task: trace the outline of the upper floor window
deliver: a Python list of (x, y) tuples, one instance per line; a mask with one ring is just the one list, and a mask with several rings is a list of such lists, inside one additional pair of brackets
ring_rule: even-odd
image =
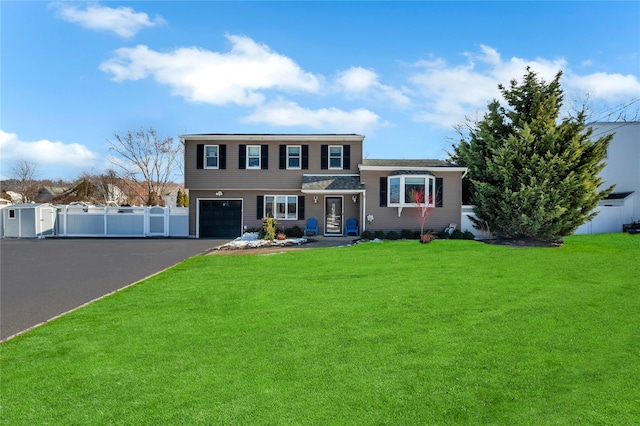
[(343, 169), (343, 146), (339, 145), (337, 146), (329, 146), (329, 169)]
[(213, 145), (197, 144), (196, 149), (196, 169), (226, 169), (226, 144)]
[(388, 205), (396, 207), (426, 205), (432, 207), (436, 206), (435, 177), (431, 175), (399, 175), (388, 178)]
[(211, 168), (215, 169), (219, 168), (219, 149), (218, 145), (206, 145), (205, 148), (205, 168)]
[(302, 152), (301, 146), (287, 146), (287, 169), (301, 169), (301, 158)]
[(246, 168), (249, 169), (261, 169), (261, 149), (260, 145), (247, 145)]

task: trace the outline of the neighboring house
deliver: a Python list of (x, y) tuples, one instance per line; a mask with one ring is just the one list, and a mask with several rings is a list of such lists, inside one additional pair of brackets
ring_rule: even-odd
[(614, 192), (600, 202), (596, 210), (598, 214), (593, 221), (584, 224), (577, 230), (575, 234), (591, 234), (615, 232), (622, 232), (624, 224), (629, 224), (640, 221), (640, 122), (597, 122), (588, 124), (593, 128), (592, 140), (614, 133), (607, 152), (606, 165), (600, 174), (604, 182), (601, 189), (607, 188), (615, 184)]
[(439, 160), (363, 160), (363, 136), (354, 134), (195, 134), (180, 136), (185, 144), (185, 187), (189, 192), (189, 235), (193, 237), (234, 238), (240, 236), (245, 229), (259, 229), (265, 216), (277, 218), (279, 230), (296, 226), (304, 229), (308, 219), (317, 219), (320, 236), (344, 236), (347, 218), (356, 218), (360, 233), (366, 229), (387, 231), (418, 230), (420, 226), (416, 206), (407, 196), (412, 190), (423, 189), (432, 200), (433, 211), (426, 221), (425, 229), (443, 230), (452, 223), (461, 224), (461, 182), (468, 169), (448, 164)]
[[(616, 184), (611, 199), (619, 199), (629, 195), (632, 206), (624, 218), (625, 223), (640, 221), (640, 122), (598, 122), (590, 124), (594, 129), (593, 138), (608, 134), (615, 133), (607, 152), (606, 165), (600, 175), (605, 182), (604, 187)], [(606, 200), (600, 204), (607, 204)]]
[(6, 193), (11, 199), (11, 203), (23, 203), (23, 200), (24, 198), (22, 194), (12, 191), (6, 191)]
[(39, 189), (38, 193), (35, 198), (38, 202), (43, 203), (48, 203), (54, 201), (58, 197), (62, 196), (70, 189), (66, 187), (43, 186)]

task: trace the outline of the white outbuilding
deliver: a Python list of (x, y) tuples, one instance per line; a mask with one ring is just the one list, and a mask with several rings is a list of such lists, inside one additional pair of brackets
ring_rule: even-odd
[(2, 214), (2, 227), (5, 238), (43, 238), (49, 236), (54, 236), (56, 232), (57, 209), (54, 205), (48, 204), (22, 203), (24, 204), (13, 204), (5, 207), (0, 210)]

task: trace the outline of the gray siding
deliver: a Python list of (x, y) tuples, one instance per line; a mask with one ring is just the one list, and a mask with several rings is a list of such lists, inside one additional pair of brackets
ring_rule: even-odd
[[(386, 232), (393, 230), (398, 232), (404, 229), (419, 230), (420, 224), (416, 208), (404, 208), (398, 218), (398, 207), (379, 207), (380, 177), (390, 175), (385, 171), (363, 171), (360, 176), (366, 187), (366, 208), (365, 215), (374, 215), (374, 222), (365, 226), (370, 231), (382, 230)], [(447, 172), (444, 167), (442, 171), (431, 171), (435, 176), (443, 178), (443, 206), (434, 209), (425, 222), (425, 229), (442, 230), (454, 222), (459, 229), (461, 222), (461, 212), (462, 174), (458, 172)]]
[[(243, 202), (243, 214), (242, 225), (248, 229), (259, 229), (262, 225), (262, 221), (257, 214), (257, 197), (267, 195), (293, 195), (305, 197), (305, 218), (300, 220), (280, 220), (278, 223), (278, 228), (290, 228), (297, 225), (302, 229), (304, 229), (307, 219), (312, 217), (317, 219), (320, 235), (324, 230), (325, 221), (324, 202), (326, 196), (340, 196), (338, 195), (318, 195), (318, 202), (314, 203), (314, 195), (308, 194), (304, 194), (299, 191), (293, 191), (231, 190), (225, 191), (222, 196), (215, 195), (217, 191), (210, 191), (190, 190), (189, 227), (189, 236), (197, 236), (197, 213), (198, 199), (241, 199)], [(348, 218), (352, 217), (357, 219), (359, 226), (362, 226), (359, 215), (360, 201), (354, 204), (350, 195), (343, 195), (343, 212), (344, 222)]]
[[(302, 174), (358, 174), (358, 165), (362, 160), (362, 142), (351, 141), (347, 142), (303, 141), (298, 142), (289, 140), (283, 141), (218, 141), (186, 140), (185, 147), (185, 187), (191, 190), (208, 190), (257, 189), (266, 190), (270, 189), (291, 190), (298, 190), (302, 187)], [(280, 144), (289, 145), (308, 145), (309, 152), (308, 156), (309, 168), (305, 170), (279, 170), (279, 148)], [(268, 170), (238, 169), (240, 144), (251, 145), (268, 145), (269, 155)], [(321, 170), (321, 145), (350, 145), (350, 170)], [(197, 169), (197, 144), (214, 145), (226, 144), (226, 169)]]

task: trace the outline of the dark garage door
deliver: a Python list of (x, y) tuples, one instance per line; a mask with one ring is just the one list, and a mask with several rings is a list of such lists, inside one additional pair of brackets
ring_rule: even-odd
[(236, 238), (242, 235), (242, 200), (200, 200), (199, 209), (199, 238)]

